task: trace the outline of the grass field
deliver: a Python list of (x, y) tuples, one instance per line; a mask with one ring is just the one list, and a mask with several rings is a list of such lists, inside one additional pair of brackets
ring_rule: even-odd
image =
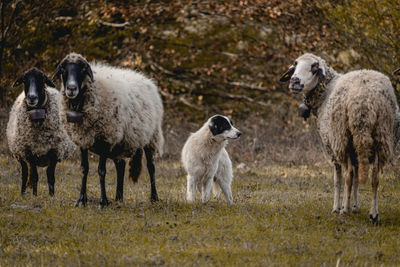
[[(384, 172), (381, 182), (379, 199), (381, 224), (375, 227), (368, 221), (368, 210), (371, 193), (369, 184), (360, 187), (361, 213), (348, 215), (331, 214), (333, 197), (331, 172), (328, 165), (314, 166), (257, 166), (235, 169), (235, 179), (233, 184), (234, 204), (228, 207), (224, 199), (213, 199), (207, 204), (198, 203), (191, 205), (185, 203), (186, 180), (178, 162), (158, 161), (157, 166), (157, 185), (161, 201), (156, 204), (149, 204), (150, 189), (147, 174), (142, 176), (136, 185), (126, 179), (124, 204), (114, 203), (102, 210), (98, 209), (99, 188), (96, 163), (92, 160), (88, 183), (88, 203), (87, 207), (73, 208), (78, 195), (80, 182), (80, 169), (76, 161), (67, 161), (60, 164), (56, 171), (56, 197), (49, 197), (44, 170), (40, 171), (38, 198), (33, 197), (30, 190), (24, 197), (19, 196), (20, 182), (19, 167), (13, 159), (3, 155), (0, 159), (0, 266), (16, 265), (73, 266), (160, 265), (178, 266), (215, 265), (253, 266), (310, 265), (343, 266), (400, 265), (400, 239), (400, 182), (397, 169), (389, 169)], [(109, 200), (114, 198), (116, 181), (114, 166), (108, 161), (107, 188)]]

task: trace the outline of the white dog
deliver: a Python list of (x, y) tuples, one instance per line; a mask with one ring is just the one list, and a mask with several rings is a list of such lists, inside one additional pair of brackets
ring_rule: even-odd
[(229, 139), (237, 139), (242, 133), (234, 127), (230, 119), (222, 115), (215, 115), (208, 120), (197, 132), (191, 134), (184, 146), (182, 152), (182, 160), (183, 166), (187, 173), (187, 202), (194, 202), (196, 186), (201, 193), (203, 203), (209, 200), (211, 188), (213, 188), (214, 195), (219, 195), (221, 189), (230, 205), (233, 201), (231, 189), (231, 184), (233, 179), (232, 164), (228, 154), (225, 148)]

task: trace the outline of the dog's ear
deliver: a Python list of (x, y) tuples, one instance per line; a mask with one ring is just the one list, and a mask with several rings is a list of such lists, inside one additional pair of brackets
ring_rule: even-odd
[(295, 66), (291, 65), (287, 71), (281, 76), (280, 81), (281, 82), (285, 82), (289, 81), (295, 70)]
[(325, 74), (323, 72), (322, 68), (319, 67), (319, 62), (316, 62), (311, 65), (311, 71), (313, 75), (317, 75), (318, 78), (321, 83), (324, 83), (326, 79)]
[(55, 88), (55, 86), (51, 79), (44, 74), (42, 74), (43, 78), (43, 79), (45, 83), (46, 84), (51, 87)]
[(22, 83), (23, 83), (24, 77), (24, 75), (20, 75), (22, 76), (19, 76), (13, 84), (13, 87), (17, 87), (18, 86)]

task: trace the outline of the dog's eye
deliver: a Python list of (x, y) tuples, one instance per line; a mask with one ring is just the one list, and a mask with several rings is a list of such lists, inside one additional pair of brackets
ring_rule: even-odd
[(233, 126), (233, 123), (231, 119), (229, 119), (231, 125)]

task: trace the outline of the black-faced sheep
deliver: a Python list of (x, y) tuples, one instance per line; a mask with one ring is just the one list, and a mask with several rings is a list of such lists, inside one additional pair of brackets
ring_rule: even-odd
[[(281, 78), (282, 83), (290, 80), (289, 89), (295, 93), (302, 93), (304, 97), (304, 103), (317, 118), (317, 125), (325, 150), (334, 164), (334, 184), (335, 190), (333, 212), (349, 213), (351, 190), (353, 185), (354, 193), (354, 201), (353, 212), (359, 212), (358, 193), (358, 181), (365, 183), (368, 178), (369, 168), (372, 163), (372, 187), (373, 195), (369, 214), (372, 222), (378, 222), (378, 213), (377, 190), (379, 181), (378, 176), (379, 172), (385, 164), (391, 160), (393, 152), (394, 138), (394, 127), (395, 115), (398, 109), (394, 92), (389, 78), (378, 72), (370, 70), (353, 71), (345, 74), (339, 74), (329, 67), (324, 60), (312, 54), (304, 54), (298, 58), (285, 74)], [(343, 201), (343, 206), (341, 211), (339, 201), (343, 166), (347, 172)]]
[(163, 104), (157, 88), (152, 81), (141, 74), (132, 70), (114, 67), (104, 64), (93, 62), (89, 64), (83, 56), (75, 53), (69, 53), (56, 68), (54, 76), (61, 78), (61, 91), (62, 95), (60, 111), (61, 120), (67, 132), (71, 138), (81, 149), (81, 165), (83, 173), (81, 191), (77, 205), (85, 205), (87, 201), (86, 182), (88, 171), (88, 149), (99, 156), (98, 172), (100, 177), (101, 193), (100, 208), (108, 204), (105, 188), (106, 162), (107, 158), (113, 159), (117, 170), (117, 187), (115, 200), (123, 201), (123, 188), (125, 165), (124, 157), (131, 157), (129, 175), (133, 181), (137, 181), (141, 168), (141, 159), (144, 150), (146, 156), (151, 186), (151, 201), (158, 201), (154, 174), (155, 170), (153, 161), (156, 153), (161, 155), (164, 141), (162, 130)]
[(47, 171), (49, 194), (54, 196), (54, 185), (55, 179), (54, 174), (57, 162), (66, 158), (72, 154), (76, 147), (66, 133), (60, 121), (59, 114), (58, 105), (60, 98), (60, 93), (54, 88), (54, 84), (44, 73), (34, 68), (29, 70), (19, 77), (14, 84), (14, 87), (24, 83), (24, 91), (18, 97), (12, 107), (7, 127), (7, 138), (10, 151), (13, 156), (20, 162), (22, 169), (22, 177), (21, 194), (25, 193), (27, 185), (33, 188), (33, 194), (37, 196), (37, 185), (38, 179), (37, 166), (48, 166)]

